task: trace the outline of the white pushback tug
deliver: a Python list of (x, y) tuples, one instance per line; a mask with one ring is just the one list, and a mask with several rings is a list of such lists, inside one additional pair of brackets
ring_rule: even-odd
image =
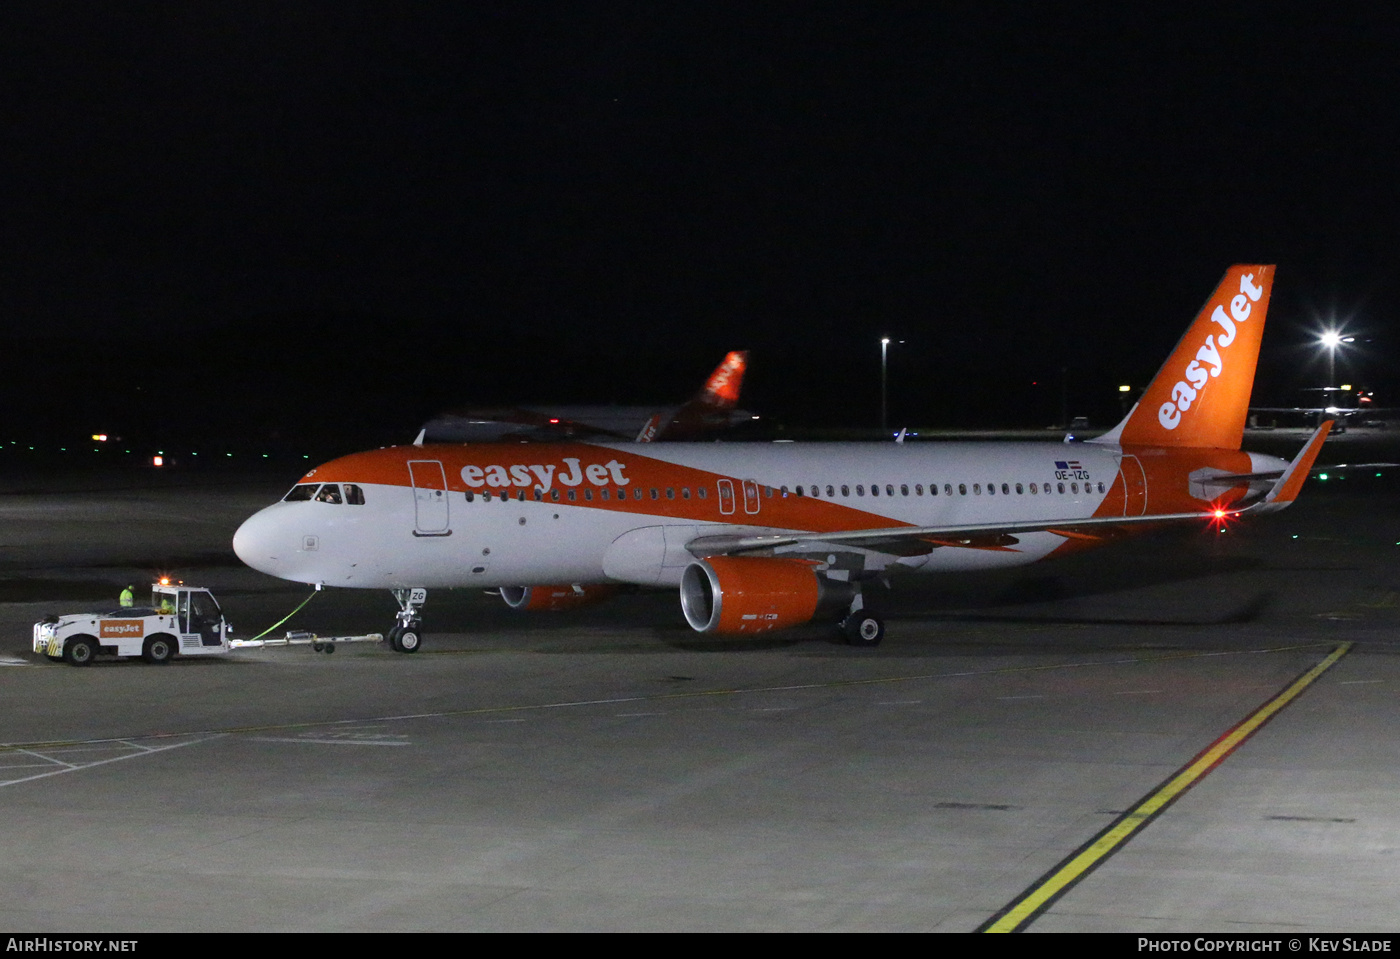
[(166, 663), (177, 655), (190, 656), (221, 654), (237, 649), (310, 644), (314, 651), (331, 653), (339, 642), (382, 642), (383, 634), (375, 633), (357, 636), (321, 637), (309, 632), (292, 631), (280, 638), (243, 640), (231, 638), (232, 630), (213, 594), (207, 588), (153, 583), (150, 606), (122, 607), (114, 611), (52, 615), (33, 625), (33, 651), (55, 661), (64, 661), (76, 666), (88, 665), (99, 653), (127, 657), (140, 656), (150, 664)]

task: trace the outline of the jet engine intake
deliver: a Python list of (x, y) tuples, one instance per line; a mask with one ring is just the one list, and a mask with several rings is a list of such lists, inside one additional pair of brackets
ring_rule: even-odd
[(681, 605), (688, 623), (695, 631), (725, 634), (755, 634), (807, 623), (823, 609), (845, 607), (854, 595), (854, 587), (847, 583), (830, 582), (816, 573), (812, 562), (806, 560), (760, 557), (712, 556), (691, 563), (682, 574), (680, 590)]
[(511, 609), (535, 611), (555, 611), (583, 607), (603, 601), (617, 592), (617, 586), (609, 584), (565, 584), (519, 587), (501, 587), (500, 596)]

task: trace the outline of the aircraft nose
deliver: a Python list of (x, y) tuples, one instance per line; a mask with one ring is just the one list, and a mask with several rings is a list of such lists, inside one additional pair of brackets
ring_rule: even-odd
[(283, 544), (278, 541), (285, 539), (285, 533), (281, 533), (275, 517), (271, 515), (271, 508), (265, 508), (244, 521), (235, 533), (232, 545), (237, 557), (249, 567), (267, 574), (277, 576), (285, 560), (280, 554), (284, 551)]

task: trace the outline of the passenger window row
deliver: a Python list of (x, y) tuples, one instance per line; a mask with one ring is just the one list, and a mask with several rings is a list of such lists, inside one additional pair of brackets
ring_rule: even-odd
[[(1105, 493), (1104, 482), (1080, 484), (1076, 481), (1068, 483), (975, 483), (942, 484), (941, 493), (946, 496), (989, 495), (1070, 495)], [(871, 484), (868, 488), (863, 484), (828, 484), (824, 487), (813, 484), (780, 487), (776, 492), (785, 497), (789, 495), (831, 498), (857, 496), (911, 496), (910, 484), (891, 485)], [(523, 502), (527, 500), (559, 502), (595, 502), (595, 492), (592, 488), (576, 489), (542, 491), (537, 488), (533, 490), (465, 491), (466, 502), (499, 500)], [(645, 488), (634, 487), (629, 495), (632, 500), (691, 500), (691, 487)], [(628, 489), (604, 488), (596, 492), (596, 500), (624, 502), (629, 499)], [(914, 496), (940, 496), (940, 486), (932, 482), (925, 491), (924, 484), (912, 484)], [(708, 488), (699, 487), (694, 490), (694, 497), (703, 500), (708, 498)], [(776, 491), (773, 487), (763, 486), (763, 495), (770, 499)]]
[[(530, 498), (537, 502), (547, 499), (552, 502), (576, 502), (580, 500), (579, 490), (571, 488), (566, 490), (552, 489), (547, 493), (537, 488), (527, 494), (526, 489), (476, 492), (469, 490), (465, 492), (466, 502), (473, 502), (479, 497), (484, 503), (497, 499), (506, 502), (512, 501), (523, 502)], [(631, 492), (631, 498), (637, 502), (644, 499), (659, 500), (663, 497), (668, 500), (691, 500), (693, 490), (688, 487), (648, 488), (635, 487)], [(614, 500), (614, 489), (604, 488), (597, 491), (597, 500), (606, 502)], [(595, 500), (595, 491), (591, 488), (583, 488), (581, 501), (591, 502)], [(628, 500), (628, 490), (620, 487), (615, 490), (615, 501), (620, 502)], [(708, 490), (702, 486), (694, 490), (694, 497), (704, 501), (708, 498)]]
[[(355, 484), (347, 484), (325, 483), (296, 484), (283, 498), (283, 502), (313, 501), (332, 504), (364, 505), (365, 500), (362, 488)], [(344, 492), (342, 497), (342, 487)]]
[[(1081, 494), (1080, 482), (1063, 483), (1001, 483), (985, 484), (985, 495), (1027, 495), (1049, 495), (1070, 493), (1074, 495)], [(824, 496), (828, 498), (842, 497), (849, 497), (853, 490), (849, 484), (826, 484)], [(870, 484), (868, 492), (871, 497), (896, 496), (895, 484)], [(816, 483), (809, 486), (797, 485), (791, 491), (797, 496), (822, 497), (824, 488)], [(969, 483), (956, 484), (943, 483), (942, 494), (948, 496), (969, 494)], [(1085, 494), (1106, 492), (1104, 482), (1093, 483), (1085, 482), (1082, 489)], [(984, 491), (983, 483), (970, 483), (971, 495), (982, 495)], [(927, 490), (928, 496), (939, 496), (939, 484), (930, 483)], [(867, 496), (865, 484), (856, 484), (853, 489), (856, 496)], [(911, 487), (907, 484), (899, 484), (898, 495), (909, 497)], [(923, 484), (914, 484), (913, 491), (916, 496), (926, 495)], [(783, 485), (781, 492), (785, 497), (789, 492), (789, 488)]]

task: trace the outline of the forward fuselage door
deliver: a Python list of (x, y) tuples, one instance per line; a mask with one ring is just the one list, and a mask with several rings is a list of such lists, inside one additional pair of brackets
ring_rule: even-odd
[(449, 507), (444, 469), (439, 461), (418, 460), (408, 463), (413, 488), (415, 505), (415, 536), (441, 536), (450, 534), (449, 521)]

